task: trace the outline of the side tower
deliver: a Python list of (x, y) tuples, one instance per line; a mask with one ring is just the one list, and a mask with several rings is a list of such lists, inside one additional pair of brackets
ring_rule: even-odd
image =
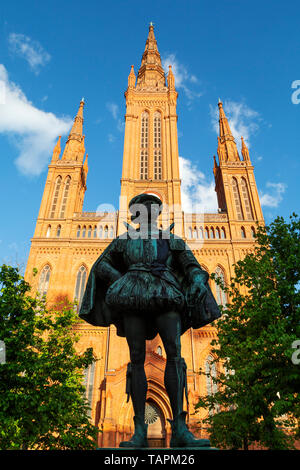
[[(52, 279), (52, 288), (47, 298), (51, 301), (68, 294), (67, 283), (64, 283), (65, 261), (63, 254), (67, 241), (73, 236), (74, 226), (73, 222), (75, 213), (80, 213), (82, 209), (86, 187), (86, 179), (88, 171), (88, 161), (85, 155), (83, 128), (83, 116), (84, 100), (82, 99), (62, 155), (60, 159), (61, 147), (61, 136), (54, 148), (52, 157), (49, 167), (47, 178), (35, 229), (25, 275), (29, 282), (44, 295), (48, 290), (50, 273), (54, 264), (56, 269), (52, 271), (57, 279)], [(45, 267), (45, 276), (39, 276), (39, 285), (35, 285), (32, 275), (32, 269), (40, 265), (39, 255), (43, 249), (47, 256), (47, 263)], [(64, 293), (64, 284), (66, 288)]]
[(242, 136), (241, 159), (226, 116), (224, 111), (222, 102), (219, 99), (219, 122), (218, 151), (219, 164), (214, 156), (214, 171), (218, 204), (221, 212), (227, 212), (231, 240), (247, 238), (251, 238), (255, 232), (255, 222), (264, 223), (263, 216), (254, 175), (254, 168), (251, 163), (248, 149)]
[[(177, 100), (174, 77), (171, 66), (166, 81), (164, 71), (161, 64), (161, 59), (154, 34), (154, 27), (150, 23), (148, 36), (139, 71), (136, 79), (133, 65), (128, 78), (128, 87), (125, 93), (126, 103), (124, 150), (121, 186), (120, 218), (126, 219), (128, 204), (131, 198), (137, 194), (145, 192), (152, 192), (159, 196), (164, 203), (165, 207), (169, 207), (171, 221), (179, 221), (181, 217), (181, 201), (179, 167), (176, 106)], [(122, 231), (122, 224), (119, 223), (119, 230)]]

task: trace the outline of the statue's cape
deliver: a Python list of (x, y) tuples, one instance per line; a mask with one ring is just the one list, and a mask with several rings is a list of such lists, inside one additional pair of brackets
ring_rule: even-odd
[[(119, 256), (115, 257), (115, 268), (120, 272), (125, 274), (126, 269), (123, 265), (123, 253), (125, 249), (126, 238), (118, 237), (108, 246), (96, 261), (91, 269), (88, 279), (79, 314), (80, 318), (95, 326), (107, 327), (113, 323), (116, 327), (118, 336), (125, 336), (123, 320), (125, 316), (110, 309), (105, 300), (107, 290), (109, 286), (96, 275), (98, 265), (101, 263), (106, 253), (112, 250)], [(199, 267), (205, 275), (205, 283), (207, 290), (207, 294), (203, 300), (191, 308), (186, 307), (181, 313), (182, 327), (182, 334), (191, 327), (197, 329), (212, 322), (221, 316), (219, 308), (212, 293), (208, 282), (209, 276), (207, 272), (203, 270), (191, 251), (182, 239), (171, 234), (168, 241), (170, 250), (175, 258), (181, 252), (185, 252), (184, 256), (187, 260), (187, 264)], [(175, 274), (181, 285), (181, 292), (186, 296), (188, 286), (185, 273), (178, 263), (177, 270)], [(147, 324), (147, 340), (153, 339), (158, 333), (154, 322), (150, 318)]]

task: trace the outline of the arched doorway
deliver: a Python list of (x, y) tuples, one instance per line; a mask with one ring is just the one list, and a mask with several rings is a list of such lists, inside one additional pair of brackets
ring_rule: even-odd
[(148, 426), (148, 441), (149, 447), (165, 447), (165, 420), (162, 412), (156, 403), (150, 400), (146, 402), (145, 417), (145, 421)]

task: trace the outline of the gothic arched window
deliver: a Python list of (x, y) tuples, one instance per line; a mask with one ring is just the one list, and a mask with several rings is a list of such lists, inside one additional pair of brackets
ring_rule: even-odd
[(215, 231), (215, 235), (216, 239), (220, 239), (220, 231), (218, 227), (217, 227)]
[(148, 157), (149, 135), (149, 116), (148, 112), (143, 112), (141, 116), (141, 140), (140, 163), (140, 178), (143, 179), (147, 179), (148, 177)]
[(214, 230), (212, 226), (210, 229), (210, 238), (212, 238), (213, 240), (214, 236)]
[(218, 390), (217, 384), (215, 383), (213, 379), (216, 379), (217, 375), (217, 372), (216, 365), (212, 356), (208, 354), (207, 360), (206, 358), (205, 365), (206, 381), (207, 395), (211, 396), (211, 395), (215, 394)]
[(108, 238), (108, 226), (105, 226), (104, 229), (104, 237), (105, 239)]
[(221, 238), (224, 239), (226, 238), (226, 232), (224, 227), (222, 227), (221, 232)]
[(244, 227), (241, 227), (241, 238), (246, 238), (246, 234), (245, 229)]
[(91, 417), (91, 412), (93, 393), (94, 380), (95, 372), (95, 362), (91, 362), (93, 363), (88, 366), (88, 368), (84, 369), (84, 381), (85, 393), (85, 397), (87, 400), (90, 408), (88, 412), (88, 417)]
[(80, 236), (81, 229), (80, 224), (77, 228), (77, 238), (81, 237)]
[(113, 226), (110, 226), (109, 238), (113, 238), (114, 236), (114, 230)]
[(198, 231), (196, 227), (194, 227), (193, 234), (193, 238), (196, 239), (198, 238)]
[(238, 183), (236, 179), (237, 178), (232, 178), (232, 184), (234, 199), (235, 202), (236, 212), (238, 220), (243, 220), (243, 214), (241, 202), (239, 189), (238, 187)]
[(158, 355), (162, 356), (162, 350), (161, 346), (158, 346), (156, 352)]
[(86, 283), (87, 276), (87, 272), (86, 267), (82, 265), (79, 269), (77, 273), (75, 289), (75, 300), (79, 303), (77, 307), (79, 311), (79, 307), (80, 308), (83, 296)]
[(86, 234), (86, 226), (83, 226), (82, 233), (82, 237), (85, 238)]
[(209, 231), (208, 227), (205, 227), (205, 238), (208, 239), (209, 239)]
[(49, 287), (50, 276), (51, 274), (51, 269), (49, 265), (45, 265), (41, 273), (39, 280), (38, 292), (43, 296), (46, 295)]
[(199, 229), (199, 236), (202, 240), (204, 237), (203, 229), (201, 226)]
[(56, 237), (59, 238), (61, 234), (61, 225), (58, 225), (57, 228)]
[[(226, 306), (227, 300), (226, 292), (223, 290), (221, 286), (216, 283), (215, 282), (216, 288), (216, 293), (217, 301), (218, 305)], [(218, 266), (215, 271), (215, 273), (220, 280), (221, 280), (224, 285), (225, 283), (225, 278), (223, 270)]]
[(94, 226), (93, 235), (94, 238), (98, 237), (97, 236), (97, 226)]
[(189, 235), (190, 240), (192, 237), (192, 229), (193, 228), (189, 227), (188, 233)]
[(92, 231), (92, 227), (90, 225), (88, 228), (88, 238), (91, 238)]
[(251, 234), (254, 239), (256, 235), (255, 229), (252, 225), (251, 230)]
[(162, 179), (162, 163), (161, 142), (161, 115), (158, 111), (154, 115), (154, 129), (153, 127), (154, 135), (154, 179), (158, 180)]
[(99, 228), (98, 237), (101, 238), (103, 237), (103, 228), (101, 225)]
[(50, 214), (50, 218), (54, 218), (57, 204), (58, 199), (62, 180), (61, 176), (58, 176), (56, 180), (54, 192), (53, 197)]
[(67, 201), (70, 185), (71, 180), (70, 176), (68, 176), (65, 181), (63, 196), (61, 207), (60, 216), (60, 218), (64, 218)]
[(242, 191), (245, 207), (247, 219), (253, 220), (253, 214), (252, 210), (251, 205), (248, 188), (246, 180), (242, 177), (241, 181), (241, 185)]
[(51, 225), (48, 225), (46, 236), (48, 239), (50, 237), (51, 231)]

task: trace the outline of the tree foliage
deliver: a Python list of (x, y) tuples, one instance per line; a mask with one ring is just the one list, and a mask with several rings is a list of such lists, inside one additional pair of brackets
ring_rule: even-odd
[(247, 449), (250, 444), (257, 443), (267, 449), (282, 449), (292, 447), (293, 440), (299, 437), (299, 409), (300, 362), (292, 359), (295, 355), (295, 341), (300, 339), (300, 222), (297, 214), (292, 214), (288, 223), (282, 217), (278, 217), (267, 227), (260, 226), (257, 230), (254, 252), (235, 264), (235, 274), (227, 287), (213, 274), (212, 278), (227, 292), (228, 303), (216, 325), (218, 340), (213, 342), (213, 353), (218, 369), (217, 378), (210, 377), (216, 382), (218, 391), (214, 395), (201, 397), (197, 407), (209, 410), (209, 416), (205, 421), (208, 426), (212, 441), (215, 445), (225, 448), (242, 448)]
[(34, 298), (29, 295), (30, 287), (16, 268), (4, 265), (0, 269), (0, 339), (6, 343), (6, 362), (0, 365), (0, 449), (95, 449), (96, 428), (91, 424), (87, 415), (89, 407), (84, 397), (83, 370), (93, 362), (92, 350), (88, 349), (81, 355), (77, 354), (74, 345), (79, 340), (73, 329), (74, 324), (78, 320), (72, 304), (64, 303), (48, 310), (44, 299)]

